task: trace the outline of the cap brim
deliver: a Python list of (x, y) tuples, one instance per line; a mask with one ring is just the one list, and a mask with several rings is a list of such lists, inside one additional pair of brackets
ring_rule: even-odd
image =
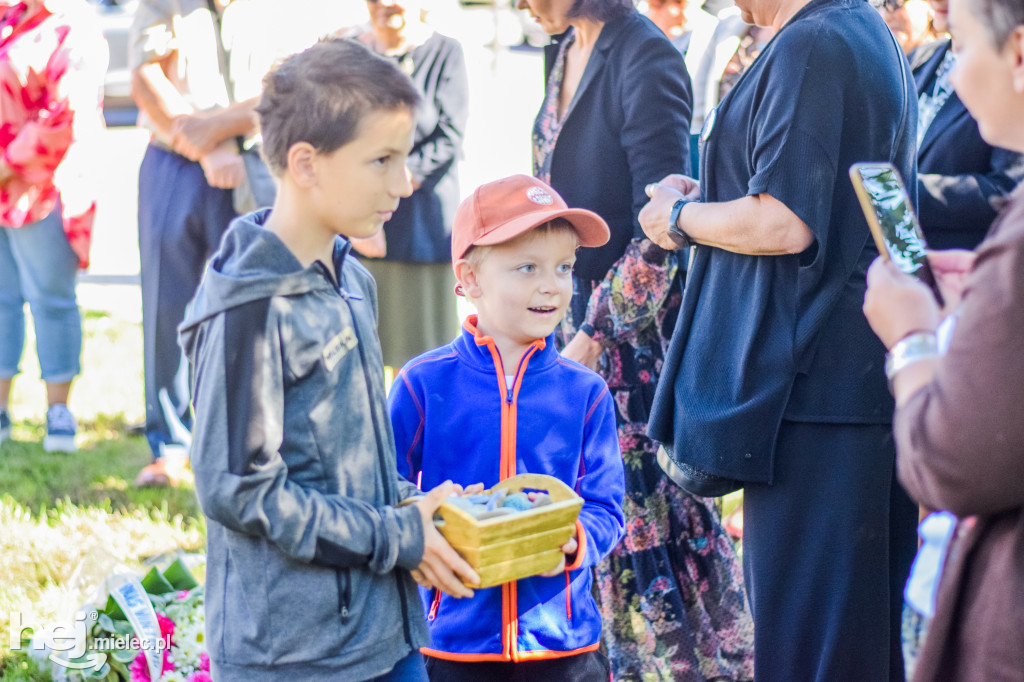
[(486, 235), (475, 240), (473, 244), (479, 246), (495, 245), (509, 241), (538, 226), (558, 218), (564, 219), (572, 225), (578, 235), (580, 247), (596, 247), (604, 245), (610, 238), (610, 231), (605, 221), (597, 214), (589, 210), (576, 208), (554, 209), (548, 211), (536, 211), (524, 216), (517, 217), (492, 230)]

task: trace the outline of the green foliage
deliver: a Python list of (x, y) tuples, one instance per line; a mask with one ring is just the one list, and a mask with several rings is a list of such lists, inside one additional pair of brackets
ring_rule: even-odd
[[(160, 556), (162, 565), (179, 550), (202, 552), (205, 548), (205, 524), (191, 486), (174, 489), (137, 489), (133, 479), (151, 457), (145, 438), (129, 435), (127, 425), (143, 416), (141, 326), (103, 313), (84, 312), (83, 373), (73, 387), (70, 407), (79, 419), (78, 453), (47, 453), (43, 451), (45, 399), (33, 353), (26, 351), (12, 397), (13, 438), (0, 445), (0, 607), (0, 680), (7, 682), (35, 682), (51, 679), (46, 665), (41, 667), (23, 650), (12, 650), (9, 636), (12, 611), (22, 613), (22, 622), (38, 628), (67, 617), (67, 612), (91, 600), (98, 585), (112, 568), (128, 566), (145, 573), (145, 560)], [(163, 576), (173, 589), (186, 589), (180, 571), (171, 570)], [(108, 673), (128, 672), (124, 662), (110, 657)], [(34, 347), (29, 324), (26, 348)]]
[(0, 490), (41, 517), (61, 501), (80, 506), (101, 508), (109, 512), (118, 509), (158, 509), (167, 516), (181, 516), (198, 520), (201, 516), (192, 488), (162, 489), (137, 489), (132, 484), (138, 471), (150, 462), (150, 450), (144, 438), (126, 436), (124, 424), (114, 418), (80, 423), (80, 451), (76, 453), (45, 453), (41, 446), (44, 424), (32, 422), (15, 423), (13, 439), (0, 445)]
[(7, 658), (0, 659), (0, 680), (7, 682), (51, 682), (52, 678), (47, 669), (41, 667), (30, 657), (24, 651), (11, 653)]

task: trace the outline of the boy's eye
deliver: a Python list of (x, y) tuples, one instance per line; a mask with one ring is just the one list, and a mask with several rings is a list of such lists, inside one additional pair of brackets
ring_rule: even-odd
[(565, 263), (558, 266), (558, 274), (572, 274), (573, 264)]
[(386, 166), (390, 160), (390, 156), (384, 156), (378, 158), (373, 161), (373, 164), (377, 166)]
[(518, 271), (526, 274), (532, 274), (536, 270), (536, 266), (533, 264), (526, 264), (519, 266)]

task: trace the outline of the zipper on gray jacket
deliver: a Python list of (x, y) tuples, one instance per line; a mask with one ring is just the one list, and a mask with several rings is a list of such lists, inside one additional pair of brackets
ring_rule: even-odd
[[(383, 477), (384, 502), (387, 507), (395, 503), (391, 498), (391, 488), (385, 474), (388, 470), (383, 447), (381, 441), (381, 427), (375, 407), (373, 386), (370, 377), (368, 362), (364, 351), (365, 345), (359, 333), (359, 325), (355, 322), (356, 314), (352, 307), (351, 301), (339, 284), (336, 289), (348, 305), (350, 314), (353, 320), (353, 328), (356, 336), (357, 348), (360, 360), (370, 406), (370, 414), (375, 436), (379, 466)], [(409, 607), (406, 595), (406, 584), (412, 577), (406, 578), (404, 572), (400, 570), (395, 570), (394, 574), (401, 606), (403, 630), (405, 638), (410, 647), (413, 647), (412, 636), (409, 623)], [(323, 270), (330, 280), (330, 273), (324, 265)]]
[(336, 577), (338, 592), (338, 601), (339, 611), (343, 621), (347, 620), (349, 616), (349, 606), (351, 602), (351, 578), (348, 569), (336, 569)]

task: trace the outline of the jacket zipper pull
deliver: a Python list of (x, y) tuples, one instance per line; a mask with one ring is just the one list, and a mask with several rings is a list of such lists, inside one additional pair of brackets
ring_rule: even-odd
[(441, 598), (441, 592), (439, 589), (435, 589), (431, 607), (428, 614), (427, 620), (431, 622), (435, 620), (439, 606)]

